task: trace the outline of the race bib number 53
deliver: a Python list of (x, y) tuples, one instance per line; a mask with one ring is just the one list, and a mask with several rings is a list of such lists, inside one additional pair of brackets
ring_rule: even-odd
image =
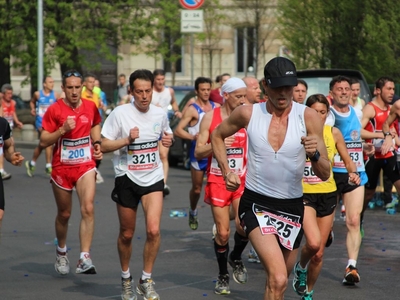
[(300, 216), (295, 215), (288, 213), (271, 209), (257, 204), (253, 204), (253, 212), (256, 217), (262, 234), (273, 234), (277, 235), (282, 246), (290, 250), (292, 250), (297, 237), (301, 229)]

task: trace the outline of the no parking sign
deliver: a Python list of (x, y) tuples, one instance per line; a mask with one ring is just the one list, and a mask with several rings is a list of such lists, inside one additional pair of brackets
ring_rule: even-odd
[(197, 9), (201, 7), (204, 3), (204, 0), (180, 0), (180, 4), (186, 9)]

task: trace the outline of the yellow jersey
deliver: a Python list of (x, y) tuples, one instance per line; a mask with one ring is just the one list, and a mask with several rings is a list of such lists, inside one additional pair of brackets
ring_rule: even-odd
[(96, 107), (99, 108), (100, 106), (100, 98), (98, 94), (93, 91), (91, 96), (88, 92), (87, 89), (83, 89), (81, 95), (82, 98), (88, 100), (89, 100), (95, 103)]
[(325, 125), (323, 131), (324, 140), (327, 150), (328, 158), (331, 163), (330, 174), (329, 180), (323, 181), (318, 177), (314, 173), (312, 169), (311, 163), (309, 159), (307, 159), (304, 170), (303, 179), (303, 193), (306, 194), (329, 193), (333, 192), (337, 190), (335, 181), (333, 177), (332, 169), (334, 156), (337, 152), (336, 146), (332, 131), (332, 126)]

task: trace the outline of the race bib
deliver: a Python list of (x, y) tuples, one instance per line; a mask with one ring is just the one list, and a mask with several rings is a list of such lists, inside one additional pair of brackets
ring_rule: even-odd
[(61, 157), (60, 161), (65, 164), (78, 164), (90, 162), (92, 160), (91, 149), (91, 141), (90, 136), (78, 139), (73, 139), (63, 138), (61, 141)]
[(315, 184), (322, 183), (325, 181), (322, 181), (318, 176), (317, 177), (313, 171), (312, 166), (310, 161), (306, 161), (303, 176), (303, 182), (307, 184)]
[(292, 250), (297, 237), (301, 229), (300, 216), (295, 215), (288, 213), (271, 209), (257, 204), (253, 204), (253, 212), (256, 217), (262, 234), (274, 234), (278, 236), (280, 244), (287, 249)]
[[(361, 141), (357, 142), (346, 142), (346, 145), (348, 153), (352, 160), (356, 165), (358, 171), (364, 171), (363, 152), (362, 142)], [(333, 167), (342, 169), (346, 169), (345, 165), (340, 155), (337, 153), (334, 157), (334, 163)]]
[(39, 117), (43, 117), (45, 113), (50, 105), (51, 104), (41, 104), (38, 106), (38, 110), (37, 113)]
[(151, 141), (153, 142), (137, 143), (131, 144), (127, 146), (128, 148), (127, 156), (128, 168), (129, 171), (148, 171), (154, 169), (158, 166), (160, 160), (159, 155), (158, 145), (158, 141)]
[[(239, 147), (240, 148), (228, 148), (227, 150), (227, 154), (228, 164), (230, 168), (230, 170), (240, 176), (243, 175), (243, 171), (244, 171), (243, 167), (244, 155), (244, 149)], [(222, 176), (222, 173), (219, 167), (219, 165), (217, 161), (213, 155), (212, 158), (210, 169), (210, 174), (213, 174), (218, 176)]]

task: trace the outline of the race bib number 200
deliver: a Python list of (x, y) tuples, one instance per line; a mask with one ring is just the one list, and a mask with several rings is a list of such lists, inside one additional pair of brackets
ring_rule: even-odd
[(271, 209), (257, 204), (253, 204), (253, 212), (256, 217), (262, 234), (273, 234), (277, 235), (282, 246), (290, 250), (292, 250), (297, 237), (301, 229), (300, 216), (295, 215), (288, 213)]
[(89, 162), (92, 160), (91, 151), (91, 141), (90, 137), (85, 137), (78, 139), (68, 139), (66, 138), (62, 139), (61, 144), (62, 148), (61, 149), (61, 162), (67, 164), (79, 164)]

